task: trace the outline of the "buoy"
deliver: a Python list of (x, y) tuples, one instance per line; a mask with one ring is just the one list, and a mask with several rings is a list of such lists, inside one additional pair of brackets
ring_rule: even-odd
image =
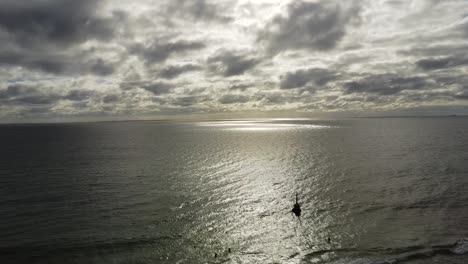
[(296, 200), (292, 210), (291, 211), (298, 217), (302, 216), (301, 215), (301, 211), (302, 211), (300, 207), (300, 204), (298, 202), (298, 195), (296, 192)]

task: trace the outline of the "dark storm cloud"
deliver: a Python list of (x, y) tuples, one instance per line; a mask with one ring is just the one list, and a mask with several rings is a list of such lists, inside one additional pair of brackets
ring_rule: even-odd
[(0, 66), (21, 66), (33, 70), (38, 70), (44, 72), (58, 74), (62, 74), (68, 71), (69, 68), (71, 68), (69, 62), (72, 63), (73, 59), (67, 56), (60, 55), (56, 56), (43, 54), (33, 54), (26, 52), (7, 51), (1, 50), (0, 53)]
[(96, 74), (94, 75), (104, 76), (112, 74), (114, 71), (115, 70), (113, 65), (105, 62), (104, 61), (104, 60), (100, 58), (98, 59), (97, 59), (95, 63), (91, 65), (90, 69), (92, 73)]
[(298, 70), (294, 72), (289, 72), (285, 74), (285, 75), (281, 77), (280, 86), (281, 89), (289, 89), (302, 88), (309, 84), (313, 84), (319, 86), (325, 85), (329, 82), (335, 80), (337, 77), (337, 73), (333, 72), (326, 69), (318, 68), (311, 68), (309, 69), (304, 69)]
[(455, 99), (464, 100), (468, 100), (468, 91), (464, 91), (462, 92), (456, 93), (454, 96)]
[(373, 75), (369, 76), (357, 81), (348, 82), (344, 84), (344, 90), (345, 94), (360, 93), (371, 93), (381, 95), (393, 95), (398, 93), (404, 90), (423, 90), (429, 88), (433, 86), (426, 78), (417, 76), (406, 77), (402, 77), (394, 74), (383, 74), (379, 75)]
[(260, 61), (259, 59), (253, 58), (245, 54), (237, 54), (233, 52), (227, 51), (223, 51), (207, 59), (207, 63), (209, 64), (209, 70), (214, 73), (227, 77), (244, 74), (247, 71), (255, 67)]
[(154, 83), (150, 83), (142, 85), (140, 87), (154, 94), (155, 95), (159, 95), (169, 93), (172, 88), (174, 88), (174, 85), (169, 83), (163, 82), (152, 82)]
[(405, 56), (428, 57), (447, 57), (457, 55), (466, 56), (466, 50), (468, 50), (468, 44), (464, 43), (460, 43), (456, 42), (458, 43), (440, 44), (427, 46), (423, 45), (418, 45), (414, 47), (409, 48), (398, 51), (398, 53)]
[(202, 99), (198, 96), (180, 96), (182, 97), (177, 97), (173, 102), (172, 100), (172, 104), (175, 105), (183, 107), (191, 106), (196, 104), (201, 101), (199, 100)]
[(89, 39), (108, 40), (112, 38), (114, 32), (113, 19), (99, 17), (96, 13), (97, 8), (100, 1), (92, 0), (50, 0), (32, 1), (2, 0), (0, 3), (0, 27), (8, 33), (11, 38), (17, 43), (23, 46), (42, 45), (49, 43), (60, 45), (69, 45), (79, 42), (83, 42)]
[(468, 85), (467, 87), (468, 80), (468, 76), (462, 71), (457, 71), (453, 71), (445, 72), (434, 73), (434, 80), (442, 87), (455, 87), (465, 91), (468, 91)]
[(420, 68), (424, 70), (436, 70), (440, 69), (451, 68), (459, 66), (463, 66), (468, 65), (468, 57), (456, 56), (449, 56), (451, 57), (434, 58), (430, 58), (418, 60), (415, 64)]
[(36, 87), (20, 84), (15, 84), (9, 86), (4, 90), (0, 99), (2, 104), (13, 105), (50, 105), (55, 103), (63, 98), (59, 94), (55, 93)]
[(173, 88), (175, 88), (176, 87), (172, 84), (167, 82), (161, 81), (150, 80), (146, 81), (123, 81), (120, 85), (120, 89), (126, 91), (128, 91), (136, 89), (142, 89), (152, 93), (155, 95), (160, 95), (170, 93)]
[(63, 98), (72, 101), (82, 101), (87, 100), (93, 96), (94, 96), (95, 92), (91, 90), (73, 90), (71, 91)]
[(249, 97), (248, 96), (233, 94), (225, 94), (227, 95), (223, 95), (218, 101), (222, 104), (228, 104), (241, 103), (245, 103), (249, 101)]
[[(6, 89), (0, 90), (0, 104), (12, 106), (23, 106), (34, 107), (33, 110), (40, 106), (49, 109), (62, 100), (71, 102), (75, 108), (84, 107), (89, 107), (93, 97), (97, 95), (97, 91), (82, 89), (78, 89), (72, 90), (66, 93), (60, 91), (52, 88), (40, 85), (18, 84), (11, 84)], [(103, 102), (107, 103), (113, 99), (108, 95), (103, 97)]]
[(168, 66), (161, 70), (160, 75), (162, 78), (171, 79), (175, 78), (182, 74), (187, 72), (200, 70), (201, 68), (200, 66), (192, 64), (185, 64), (187, 65), (183, 65), (179, 66), (175, 65)]
[(443, 100), (448, 101), (458, 99), (457, 97), (457, 93), (456, 93), (449, 91), (429, 91), (431, 92), (412, 94), (406, 95), (405, 97), (400, 99), (400, 100), (410, 102), (428, 102), (436, 100)]
[(267, 91), (269, 92), (259, 91), (261, 92), (257, 93), (250, 98), (250, 101), (257, 101), (261, 102), (266, 105), (275, 105), (279, 106), (287, 104), (293, 102), (297, 102), (301, 101), (302, 98), (296, 94), (288, 92), (282, 91), (271, 91), (273, 92)]
[(3, 98), (4, 99), (8, 98), (8, 94), (5, 88), (5, 91), (4, 89), (0, 89), (0, 102)]
[(5, 51), (0, 49), (0, 66), (20, 66), (29, 69), (47, 73), (58, 74), (67, 74), (67, 75), (92, 73), (93, 74), (103, 76), (112, 74), (115, 69), (114, 65), (106, 62), (102, 59), (92, 59), (88, 61), (78, 54), (74, 55), (59, 55), (44, 53), (33, 53), (29, 51), (15, 52), (17, 51)]
[(179, 41), (167, 42), (162, 42), (156, 41), (148, 45), (138, 44), (132, 46), (129, 50), (130, 53), (138, 56), (148, 64), (151, 64), (165, 61), (167, 59), (173, 54), (178, 54), (191, 51), (200, 50), (205, 48), (205, 43), (197, 41), (193, 41), (177, 40)]
[(13, 101), (17, 104), (36, 105), (48, 105), (56, 103), (61, 98), (57, 96), (51, 96), (39, 94), (35, 94), (33, 95), (26, 96), (15, 98)]
[(124, 81), (120, 83), (120, 89), (124, 90), (125, 91), (132, 90), (140, 87), (145, 84), (145, 82), (139, 81), (133, 81), (127, 80), (129, 81)]
[(89, 40), (108, 41), (114, 37), (114, 30), (124, 18), (116, 12), (108, 17), (98, 16), (97, 11), (101, 1), (87, 0), (78, 1), (72, 0), (57, 0), (23, 1), (4, 0), (0, 2), (0, 40), (3, 44), (0, 48), (0, 66), (18, 66), (33, 70), (56, 74), (91, 73), (98, 75), (107, 75), (113, 73), (114, 66), (106, 63), (101, 59), (92, 59), (92, 52), (82, 53), (77, 50), (79, 45)]
[(222, 14), (222, 8), (215, 4), (207, 0), (174, 0), (170, 2), (170, 4), (167, 13), (172, 15), (172, 18), (177, 17), (173, 15), (181, 16), (186, 19), (189, 19), (205, 21), (210, 21), (227, 22), (231, 20), (231, 18)]
[(253, 86), (253, 84), (249, 83), (247, 84), (234, 84), (230, 86), (229, 85), (229, 90), (234, 90), (245, 91), (249, 88)]
[(290, 97), (280, 93), (271, 93), (273, 94), (268, 94), (263, 97), (263, 99), (266, 104), (279, 105), (285, 104), (290, 102), (291, 101)]
[(5, 91), (5, 95), (8, 97), (12, 97), (30, 93), (36, 92), (36, 90), (35, 88), (20, 84), (15, 84), (7, 87)]
[[(345, 35), (349, 24), (357, 24), (360, 20), (360, 8), (353, 3), (340, 3), (336, 1), (309, 2), (301, 1), (293, 1), (289, 4), (286, 16), (279, 15), (275, 17), (259, 35), (258, 40), (265, 43), (269, 51), (274, 54), (285, 50), (296, 49), (325, 50), (333, 49)], [(352, 4), (349, 6), (344, 6), (347, 4)]]
[(102, 102), (106, 104), (118, 102), (120, 99), (120, 97), (116, 94), (109, 94), (107, 95), (102, 98)]
[(456, 27), (456, 30), (460, 33), (462, 38), (468, 36), (468, 14), (465, 13), (465, 14), (462, 19), (464, 20), (461, 24)]
[(431, 70), (445, 68), (449, 67), (450, 61), (448, 58), (445, 58), (441, 59), (423, 59), (416, 62), (417, 66), (425, 70)]

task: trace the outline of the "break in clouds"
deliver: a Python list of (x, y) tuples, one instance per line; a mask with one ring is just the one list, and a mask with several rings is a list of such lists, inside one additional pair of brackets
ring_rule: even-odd
[(13, 120), (43, 118), (145, 116), (263, 111), (328, 112), (362, 112), (401, 111), (415, 109), (465, 109), (468, 104), (468, 2), (463, 0), (397, 0), (337, 1), (209, 0), (126, 1), (122, 0), (0, 0), (0, 120)]

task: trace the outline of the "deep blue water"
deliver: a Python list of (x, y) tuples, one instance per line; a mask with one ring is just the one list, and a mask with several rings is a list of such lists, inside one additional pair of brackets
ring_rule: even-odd
[[(0, 263), (468, 263), (468, 215), (468, 118), (464, 117), (384, 118), (333, 120), (251, 120), (196, 122), (122, 122), (30, 125), (0, 125)], [(290, 213), (297, 192), (303, 211), (300, 220)]]

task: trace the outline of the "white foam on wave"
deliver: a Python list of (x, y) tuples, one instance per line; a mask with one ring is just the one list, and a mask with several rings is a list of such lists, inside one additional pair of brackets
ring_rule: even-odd
[(458, 255), (467, 254), (468, 252), (468, 238), (464, 238), (460, 240), (455, 244), (455, 245), (451, 252)]

